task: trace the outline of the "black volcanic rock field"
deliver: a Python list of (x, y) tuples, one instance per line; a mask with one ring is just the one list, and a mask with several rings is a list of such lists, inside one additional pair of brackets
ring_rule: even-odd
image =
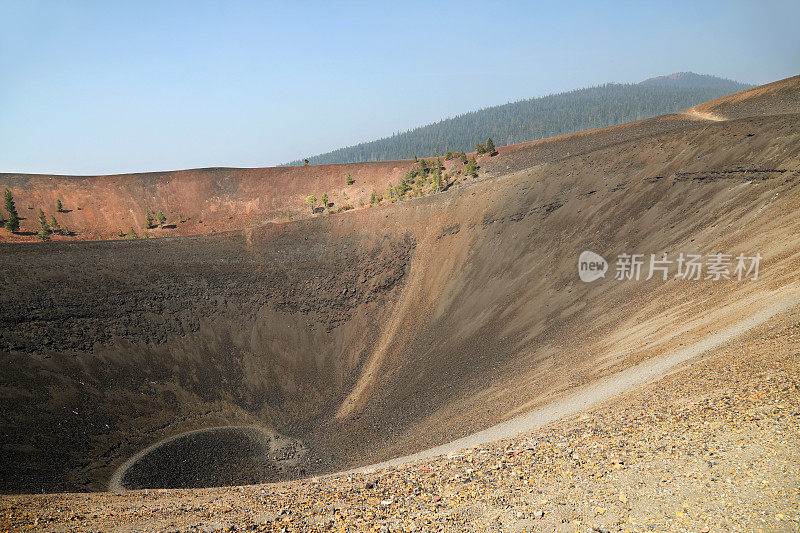
[(132, 489), (154, 487), (177, 488), (206, 487), (256, 483), (279, 476), (297, 476), (303, 474), (295, 468), (307, 451), (297, 442), (275, 433), (269, 433), (260, 428), (241, 426), (227, 426), (193, 431), (174, 436), (154, 445), (133, 457), (115, 473), (109, 486), (111, 490)]
[[(334, 409), (355, 363), (341, 357), (342, 347), (368, 346), (377, 333), (367, 324), (395, 296), (405, 277), (414, 242), (410, 236), (353, 235), (336, 237), (321, 231), (295, 233), (299, 227), (243, 235), (97, 243), (65, 243), (47, 247), (14, 244), (16, 258), (26, 257), (6, 279), (22, 281), (15, 296), (4, 301), (3, 345), (10, 353), (5, 377), (10, 383), (25, 384), (24, 394), (4, 398), (4, 442), (11, 446), (3, 456), (3, 485), (6, 490), (36, 491), (40, 484), (50, 490), (102, 490), (115, 457), (150, 444), (152, 438), (211, 425), (257, 425), (286, 428), (289, 434), (305, 434)], [(237, 453), (234, 449), (220, 447), (216, 454)]]
[[(800, 76), (704, 106), (723, 120), (679, 114), (501, 149), (497, 156), (480, 158), (480, 174), (439, 194), (378, 207), (291, 221), (253, 224), (211, 234), (134, 240), (3, 244), (0, 259), (0, 359), (0, 492), (12, 493), (105, 491), (123, 464), (122, 487), (141, 488), (234, 485), (302, 478), (363, 466), (448, 442), (550, 403), (585, 385), (703, 338), (796, 294), (800, 286), (800, 116), (784, 103), (800, 101)], [(659, 254), (762, 254), (759, 279), (663, 279), (615, 280), (614, 259), (624, 253)], [(609, 260), (607, 278), (584, 284), (577, 276), (577, 257), (588, 249)], [(778, 112), (724, 116), (749, 94), (768, 109), (768, 94), (780, 94)], [(274, 449), (276, 434), (286, 443)], [(2, 187), (20, 183), (18, 175)]]

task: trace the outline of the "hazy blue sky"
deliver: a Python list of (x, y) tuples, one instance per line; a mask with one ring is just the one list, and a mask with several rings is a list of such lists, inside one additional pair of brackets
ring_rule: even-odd
[(750, 83), (764, 83), (800, 73), (800, 1), (713, 2), (377, 2), (282, 2), (10, 1), (0, 0), (0, 172), (32, 172), (90, 174), (216, 166), (268, 166), (389, 134), (480, 107), (607, 82), (637, 82), (648, 77), (680, 71), (714, 74)]

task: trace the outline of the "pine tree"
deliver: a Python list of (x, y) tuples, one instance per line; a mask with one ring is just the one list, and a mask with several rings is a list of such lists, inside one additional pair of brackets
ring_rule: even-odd
[(39, 226), (39, 230), (37, 233), (38, 238), (43, 242), (51, 240), (50, 233), (50, 228), (47, 222), (44, 212), (40, 208), (38, 214)]
[(323, 208), (328, 208), (329, 198), (327, 194), (328, 193), (323, 193), (321, 197), (321, 200), (323, 204)]
[(165, 216), (161, 210), (160, 210), (156, 213), (155, 217), (161, 227), (162, 226), (164, 225), (166, 221), (166, 217)]
[(5, 226), (9, 231), (15, 232), (19, 230), (20, 223), (14, 200), (12, 194), (9, 189), (5, 189), (5, 209), (9, 214), (9, 218), (5, 222)]
[(146, 229), (150, 229), (154, 227), (154, 221), (152, 213), (148, 210), (146, 213)]
[(354, 179), (352, 178), (350, 173), (347, 173), (346, 181), (346, 185), (351, 185), (354, 183)]
[(54, 215), (52, 216), (51, 217), (50, 226), (51, 232), (55, 234), (57, 233), (61, 233), (61, 227), (57, 221), (57, 220)]
[(317, 200), (316, 196), (312, 195), (311, 195), (306, 198), (306, 203), (309, 204), (312, 210), (312, 215), (315, 211), (315, 205), (317, 201)]
[(477, 177), (478, 174), (477, 171), (478, 166), (476, 160), (472, 157), (468, 162), (465, 169), (465, 173), (469, 176), (473, 177)]
[(442, 173), (440, 167), (434, 171), (433, 180), (433, 190), (437, 192), (443, 190), (443, 184)]
[(494, 155), (496, 153), (496, 149), (493, 140), (489, 137), (486, 144), (486, 150), (490, 155)]
[(63, 212), (63, 207), (62, 203), (60, 199), (57, 199), (56, 206), (56, 211), (59, 212)]

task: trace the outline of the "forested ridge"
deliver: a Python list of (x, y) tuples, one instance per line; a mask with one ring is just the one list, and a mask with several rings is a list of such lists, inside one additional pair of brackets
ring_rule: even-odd
[[(746, 89), (752, 86), (725, 79), (688, 73), (682, 73), (647, 80), (637, 84), (621, 84), (613, 83), (499, 105), (470, 112), (377, 140), (358, 144), (307, 158), (309, 164), (322, 164), (392, 160), (441, 155), (448, 151), (474, 152), (476, 143), (492, 138), (500, 146), (535, 140), (590, 129), (618, 124), (682, 110), (697, 104)], [(287, 164), (300, 165), (305, 161), (299, 160)]]

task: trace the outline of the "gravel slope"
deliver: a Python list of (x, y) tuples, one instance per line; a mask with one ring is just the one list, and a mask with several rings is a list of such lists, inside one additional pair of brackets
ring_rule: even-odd
[(122, 493), (0, 496), (0, 527), (4, 530), (85, 531), (327, 531), (705, 531), (797, 531), (800, 526), (800, 310), (795, 307), (715, 349), (671, 375), (587, 411), (522, 436), (423, 461), (362, 473), (276, 484), (214, 489), (134, 491)]
[(800, 296), (791, 295), (739, 322), (701, 340), (686, 348), (655, 357), (576, 391), (553, 403), (502, 423), (451, 442), (410, 455), (356, 469), (346, 473), (371, 471), (375, 469), (393, 466), (456, 452), (465, 448), (481, 445), (529, 432), (602, 403), (653, 380), (661, 378), (673, 368), (723, 344), (770, 319), (775, 315), (799, 304)]

